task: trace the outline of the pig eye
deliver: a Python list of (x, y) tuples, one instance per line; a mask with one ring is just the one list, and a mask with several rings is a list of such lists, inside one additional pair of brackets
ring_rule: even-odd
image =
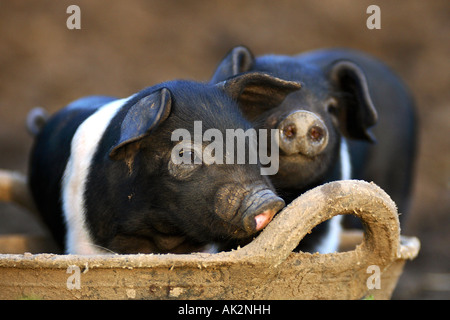
[(187, 162), (190, 164), (201, 164), (202, 162), (201, 158), (199, 156), (195, 150), (191, 149), (181, 149), (178, 154), (180, 158), (182, 158), (185, 163)]
[(337, 115), (338, 111), (338, 103), (336, 99), (335, 98), (331, 98), (327, 100), (326, 105), (326, 111), (331, 114), (336, 115)]
[(203, 153), (202, 145), (195, 144), (190, 141), (182, 141), (174, 146), (171, 153), (171, 162), (176, 165), (180, 165), (189, 166), (195, 165), (202, 164), (202, 151)]
[(183, 142), (178, 144), (173, 148), (170, 161), (168, 163), (168, 169), (171, 176), (178, 180), (183, 180), (187, 179), (192, 176), (193, 173), (202, 166), (202, 147), (196, 145), (189, 142), (185, 143)]

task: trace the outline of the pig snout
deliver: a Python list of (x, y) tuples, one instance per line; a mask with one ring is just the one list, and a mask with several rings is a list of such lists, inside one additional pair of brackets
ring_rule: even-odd
[(272, 219), (275, 214), (285, 206), (284, 200), (277, 196), (269, 189), (264, 189), (248, 194), (241, 203), (240, 210), (244, 229), (247, 233), (252, 234), (263, 229)]
[(259, 231), (265, 227), (272, 219), (275, 214), (285, 206), (284, 200), (279, 197), (265, 185), (257, 185), (245, 186), (228, 184), (220, 188), (216, 196), (215, 212), (220, 218), (231, 226), (230, 231), (234, 238), (239, 238), (246, 237)]
[(300, 153), (311, 158), (324, 150), (328, 143), (328, 130), (321, 118), (312, 112), (301, 110), (303, 111), (296, 111), (290, 114), (279, 123), (278, 127), (280, 134), (280, 148), (286, 155), (290, 155)]

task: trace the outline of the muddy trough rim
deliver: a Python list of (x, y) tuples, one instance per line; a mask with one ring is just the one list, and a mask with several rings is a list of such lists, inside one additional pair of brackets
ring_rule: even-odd
[[(40, 299), (249, 299), (358, 299), (369, 297), (376, 299), (389, 299), (402, 272), (406, 259), (412, 259), (417, 255), (420, 243), (416, 238), (401, 238), (397, 210), (389, 196), (375, 184), (361, 181), (349, 180), (329, 183), (308, 191), (282, 210), (250, 244), (236, 250), (214, 254), (199, 253), (178, 255), (174, 254), (100, 255), (89, 256), (85, 255), (25, 254), (18, 255), (8, 254), (0, 255), (0, 297), (8, 299), (36, 297)], [(364, 227), (364, 234), (352, 239), (361, 242), (353, 251), (326, 254), (292, 253), (302, 238), (317, 225), (339, 214), (352, 214), (360, 218)], [(382, 284), (381, 290), (368, 288), (368, 266), (378, 266)], [(77, 267), (83, 285), (73, 291), (68, 283), (72, 267)]]

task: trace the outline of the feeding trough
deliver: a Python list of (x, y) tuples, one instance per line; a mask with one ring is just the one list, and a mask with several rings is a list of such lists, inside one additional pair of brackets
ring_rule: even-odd
[[(406, 260), (415, 258), (418, 253), (420, 244), (417, 238), (401, 236), (396, 206), (387, 194), (375, 184), (362, 181), (349, 180), (329, 183), (317, 187), (303, 194), (281, 211), (265, 229), (249, 244), (236, 250), (214, 254), (199, 253), (187, 254), (87, 255), (25, 254), (0, 254), (0, 299), (36, 298), (41, 299), (360, 299), (370, 297), (376, 299), (390, 299)], [(316, 226), (335, 215), (350, 214), (359, 218), (364, 226), (364, 232), (343, 234), (343, 245), (350, 245), (353, 249), (349, 251), (327, 254), (292, 252), (301, 240)]]

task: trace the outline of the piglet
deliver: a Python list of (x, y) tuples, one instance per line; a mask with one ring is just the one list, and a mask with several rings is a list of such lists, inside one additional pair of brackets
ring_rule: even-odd
[[(385, 190), (398, 205), (402, 220), (408, 210), (416, 147), (416, 123), (414, 101), (404, 82), (384, 63), (365, 53), (347, 49), (331, 49), (317, 50), (294, 56), (276, 55), (254, 56), (247, 47), (239, 46), (232, 49), (220, 63), (211, 79), (211, 83), (219, 82), (235, 75), (251, 71), (260, 71), (286, 80), (302, 82), (302, 89), (292, 93), (276, 107), (271, 104), (245, 105), (242, 109), (246, 117), (260, 128), (275, 128), (279, 130), (280, 167), (272, 181), (287, 204), (306, 190), (330, 181), (350, 179), (373, 181)], [(301, 242), (306, 251), (332, 252), (337, 249), (340, 230), (340, 216), (318, 227), (309, 239)]]
[[(284, 201), (276, 195), (273, 187), (267, 176), (261, 175), (259, 163), (218, 163), (207, 161), (204, 151), (209, 142), (198, 138), (211, 128), (225, 135), (228, 130), (249, 130), (252, 126), (241, 114), (239, 106), (260, 100), (280, 104), (287, 94), (299, 89), (299, 84), (258, 73), (249, 73), (214, 85), (182, 80), (170, 81), (147, 88), (124, 99), (102, 96), (91, 96), (76, 100), (49, 118), (38, 131), (31, 154), (29, 168), (30, 189), (38, 209), (55, 237), (68, 253), (76, 254), (129, 253), (186, 253), (196, 251), (215, 252), (230, 242), (246, 241), (267, 225), (272, 218), (284, 205)], [(191, 134), (191, 140), (173, 139), (173, 133), (182, 129)], [(37, 116), (35, 123), (43, 119)], [(202, 132), (196, 132), (199, 124)]]

